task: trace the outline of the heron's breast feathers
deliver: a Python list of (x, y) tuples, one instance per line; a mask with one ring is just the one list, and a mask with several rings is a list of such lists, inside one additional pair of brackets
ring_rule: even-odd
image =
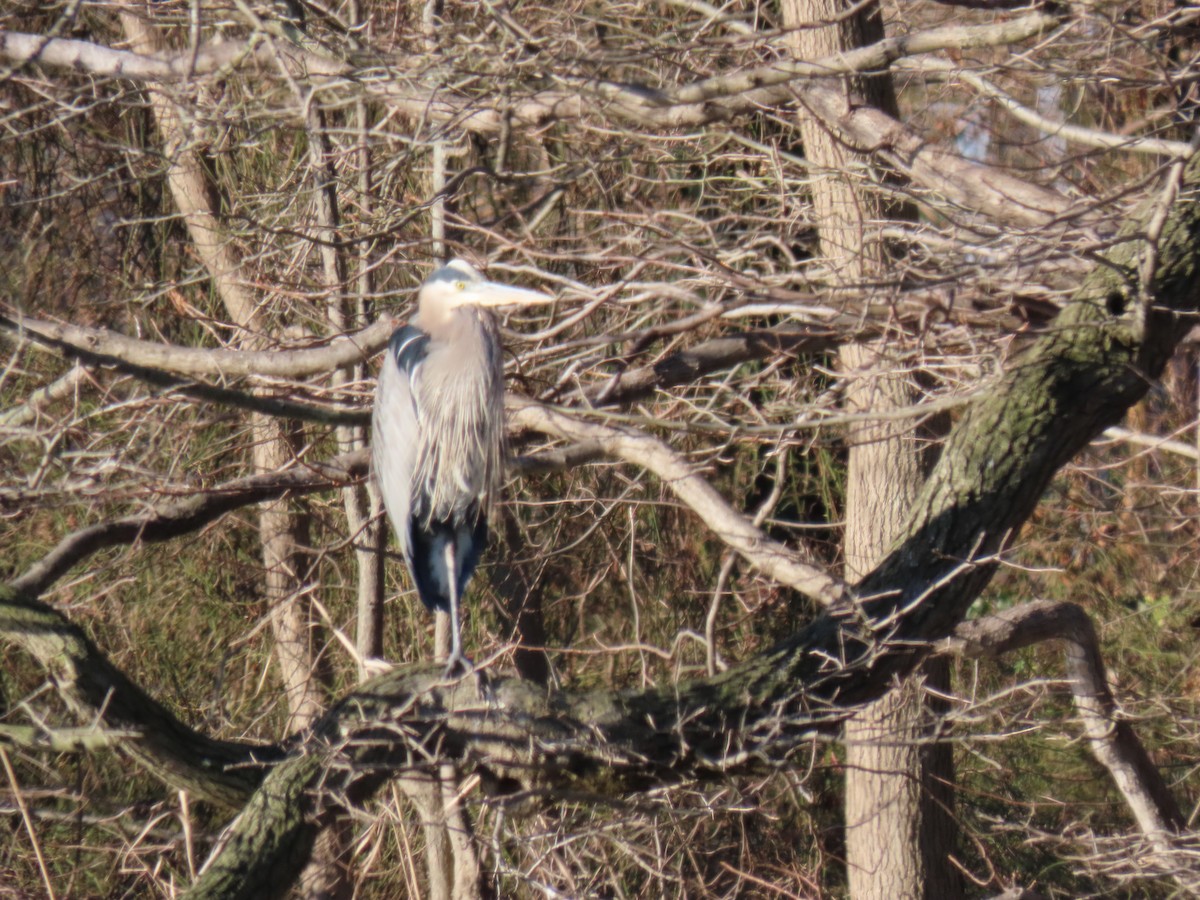
[(502, 473), (504, 428), (503, 415), (503, 377), (498, 348), (491, 335), (481, 331), (460, 336), (454, 343), (429, 340), (421, 347), (422, 355), (411, 367), (411, 383), (418, 424), (415, 468), (413, 474), (413, 516), (420, 520), (472, 525), (487, 509), (497, 490)]

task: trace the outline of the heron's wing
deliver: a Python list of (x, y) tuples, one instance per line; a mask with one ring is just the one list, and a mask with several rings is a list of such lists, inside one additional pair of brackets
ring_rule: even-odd
[(414, 378), (419, 377), (419, 369), (429, 341), (428, 335), (411, 326), (405, 326), (394, 333), (389, 343), (377, 384), (372, 423), (372, 464), (388, 516), (398, 536), (402, 551), (407, 559), (411, 560), (412, 544), (410, 529), (413, 473), (417, 466), (419, 449), (419, 413), (414, 392)]
[(388, 353), (395, 361), (398, 368), (412, 378), (428, 353), (430, 336), (414, 326), (407, 325), (394, 332), (389, 341)]

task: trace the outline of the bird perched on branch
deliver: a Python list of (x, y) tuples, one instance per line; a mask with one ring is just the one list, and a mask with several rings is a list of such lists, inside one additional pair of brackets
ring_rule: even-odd
[(548, 303), (552, 296), (488, 281), (466, 261), (456, 259), (434, 272), (419, 290), (417, 315), (391, 336), (378, 380), (372, 422), (372, 463), (386, 509), (419, 595), (427, 609), (449, 614), (451, 643), (446, 673), (461, 665), (470, 666), (461, 645), (461, 600), (488, 539), (488, 513), (502, 474), (504, 437), (502, 349), (491, 308)]

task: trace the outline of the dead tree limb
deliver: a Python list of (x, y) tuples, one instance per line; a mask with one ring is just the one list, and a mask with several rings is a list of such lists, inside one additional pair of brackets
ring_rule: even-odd
[(1164, 836), (1185, 831), (1188, 822), (1129, 721), (1122, 717), (1109, 687), (1094, 625), (1083, 608), (1073, 603), (1039, 600), (957, 626), (945, 645), (946, 652), (971, 658), (997, 658), (1013, 651), (1050, 640), (1062, 640), (1073, 697), (1093, 756), (1108, 770), (1144, 835), (1152, 841), (1164, 842)]
[(234, 350), (185, 347), (132, 338), (107, 329), (57, 323), (15, 314), (0, 317), (0, 328), (14, 336), (23, 336), (71, 354), (82, 352), (121, 361), (131, 365), (185, 376), (224, 378), (247, 376), (294, 378), (322, 374), (364, 362), (384, 347), (395, 323), (385, 318), (358, 332), (333, 338), (316, 347), (260, 350)]
[(102, 729), (122, 750), (161, 780), (226, 808), (241, 808), (253, 794), (268, 768), (284, 756), (281, 747), (214, 740), (184, 725), (108, 660), (82, 631), (56, 610), (8, 586), (0, 585), (0, 636), (29, 653), (46, 670), (65, 702), (80, 718)]

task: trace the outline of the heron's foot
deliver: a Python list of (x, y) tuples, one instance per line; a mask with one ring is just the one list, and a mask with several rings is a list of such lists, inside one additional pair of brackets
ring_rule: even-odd
[(495, 708), (499, 706), (493, 687), (493, 681), (486, 668), (476, 668), (474, 672), (480, 697), (488, 704), (489, 708)]
[(395, 668), (395, 664), (383, 659), (376, 657), (367, 657), (362, 660), (362, 666), (363, 676), (367, 679), (373, 678), (390, 671)]
[(476, 667), (471, 659), (459, 651), (451, 654), (447, 659), (443, 675), (443, 678), (447, 679), (463, 677), (476, 671)]

